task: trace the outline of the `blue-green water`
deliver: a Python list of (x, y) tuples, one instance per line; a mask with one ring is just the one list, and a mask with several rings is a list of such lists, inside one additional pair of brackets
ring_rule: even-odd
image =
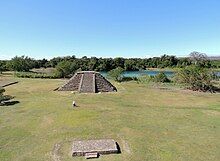
[[(147, 70), (144, 70), (140, 71), (127, 71), (123, 72), (123, 76), (128, 77), (139, 77), (143, 75), (148, 75), (153, 76), (159, 73), (160, 71)], [(170, 77), (174, 75), (174, 72), (170, 71), (162, 71), (169, 77)], [(107, 72), (100, 72), (102, 75), (106, 77), (107, 76)]]
[[(123, 76), (128, 77), (139, 77), (143, 75), (148, 75), (153, 76), (159, 73), (160, 71), (147, 70), (144, 70), (140, 71), (125, 71), (123, 74)], [(172, 77), (174, 74), (174, 72), (172, 71), (163, 71), (168, 77)], [(107, 76), (107, 72), (99, 72), (105, 77)], [(216, 75), (220, 77), (220, 72), (216, 72)]]

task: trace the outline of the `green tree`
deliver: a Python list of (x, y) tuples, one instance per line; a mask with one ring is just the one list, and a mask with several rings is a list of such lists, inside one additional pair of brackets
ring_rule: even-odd
[(192, 63), (190, 59), (188, 58), (179, 58), (178, 60), (177, 67), (181, 67), (180, 68), (191, 65)]
[(194, 66), (185, 67), (185, 68), (179, 70), (175, 75), (175, 81), (178, 83), (182, 83), (187, 85), (189, 89), (201, 91), (207, 91), (214, 92), (215, 88), (213, 85), (214, 76), (213, 72), (207, 69), (199, 67), (194, 65)]
[(114, 63), (114, 67), (116, 68), (119, 67), (124, 68), (124, 63), (125, 59), (120, 57), (116, 57), (118, 58), (113, 59)]
[(56, 67), (56, 71), (55, 74), (57, 77), (61, 77), (63, 78), (68, 77), (75, 72), (78, 68), (77, 64), (75, 63), (77, 62), (66, 61), (62, 61), (58, 63)]
[(131, 71), (138, 70), (138, 68), (136, 66), (137, 63), (136, 62), (134, 59), (126, 59), (124, 63), (124, 67), (126, 71)]
[(33, 59), (32, 59), (28, 57), (22, 56), (20, 57), (16, 56), (13, 58), (9, 61), (8, 61), (7, 65), (9, 69), (15, 71), (19, 71), (26, 72), (33, 68), (34, 64), (33, 66), (34, 62)]
[(92, 70), (96, 70), (97, 68), (98, 63), (98, 59), (96, 57), (92, 57), (88, 63), (88, 69), (92, 71)]
[(6, 71), (6, 61), (1, 61), (0, 59), (0, 74), (4, 71)]
[(108, 76), (112, 78), (114, 80), (118, 82), (121, 82), (123, 78), (122, 74), (124, 71), (124, 69), (120, 67), (116, 67), (118, 68), (112, 69), (112, 70), (108, 72)]

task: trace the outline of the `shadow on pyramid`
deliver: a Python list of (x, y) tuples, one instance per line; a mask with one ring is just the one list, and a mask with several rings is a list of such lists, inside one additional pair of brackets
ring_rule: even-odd
[(74, 74), (74, 76), (66, 83), (62, 86), (58, 88), (58, 91), (77, 91), (83, 93), (90, 93), (107, 92), (115, 92), (117, 91), (116, 87), (115, 87), (106, 79), (98, 72), (92, 71), (82, 71)]

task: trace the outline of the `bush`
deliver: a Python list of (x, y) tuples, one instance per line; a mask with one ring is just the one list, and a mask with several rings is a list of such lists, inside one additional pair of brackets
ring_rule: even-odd
[(35, 78), (50, 79), (54, 79), (59, 78), (57, 75), (53, 74), (37, 73), (29, 72), (16, 72), (15, 75), (16, 77), (23, 78)]
[(158, 82), (163, 83), (165, 83), (170, 82), (170, 81), (164, 72), (162, 72), (158, 73), (158, 74), (154, 76), (150, 75), (145, 75), (138, 78), (138, 81), (144, 83), (155, 82), (160, 83)]
[(115, 80), (115, 81), (120, 82), (123, 80), (123, 75), (122, 74), (124, 71), (124, 69), (120, 67), (119, 67), (117, 68), (116, 68), (108, 72), (108, 76)]
[(122, 77), (122, 80), (120, 81), (124, 82), (133, 81), (137, 81), (139, 79), (136, 77)]
[(214, 76), (213, 72), (207, 69), (201, 68), (197, 66), (189, 66), (191, 67), (187, 67), (180, 70), (176, 73), (174, 78), (177, 83), (182, 83), (187, 85), (189, 89), (195, 90), (198, 91), (207, 91), (214, 92), (215, 88), (213, 85), (212, 81), (214, 80)]
[(138, 78), (138, 82), (145, 83), (153, 82), (154, 78), (154, 76), (147, 75), (143, 75), (139, 77)]
[(164, 72), (159, 72), (158, 74), (154, 76), (153, 80), (154, 82), (158, 82), (165, 83), (170, 82), (170, 81)]

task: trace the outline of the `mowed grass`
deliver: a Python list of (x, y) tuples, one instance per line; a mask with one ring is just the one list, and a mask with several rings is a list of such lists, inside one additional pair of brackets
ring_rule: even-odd
[[(0, 107), (0, 161), (43, 161), (54, 160), (58, 161), (85, 160), (84, 157), (80, 157), (72, 158), (70, 153), (72, 140), (110, 138), (114, 139), (119, 143), (122, 154), (108, 155), (102, 156), (97, 160), (104, 161), (126, 161), (130, 160), (135, 161), (151, 160), (176, 161), (194, 161), (203, 160), (220, 161), (220, 94), (215, 94), (192, 92), (180, 90), (166, 90), (132, 82), (118, 84), (114, 83), (118, 89), (118, 93), (88, 94), (73, 94), (70, 92), (60, 92), (52, 90), (64, 83), (64, 80), (30, 79), (18, 79), (19, 83), (6, 88), (6, 93), (15, 96), (20, 103), (12, 106)], [(74, 99), (79, 107), (74, 109), (70, 106)]]

